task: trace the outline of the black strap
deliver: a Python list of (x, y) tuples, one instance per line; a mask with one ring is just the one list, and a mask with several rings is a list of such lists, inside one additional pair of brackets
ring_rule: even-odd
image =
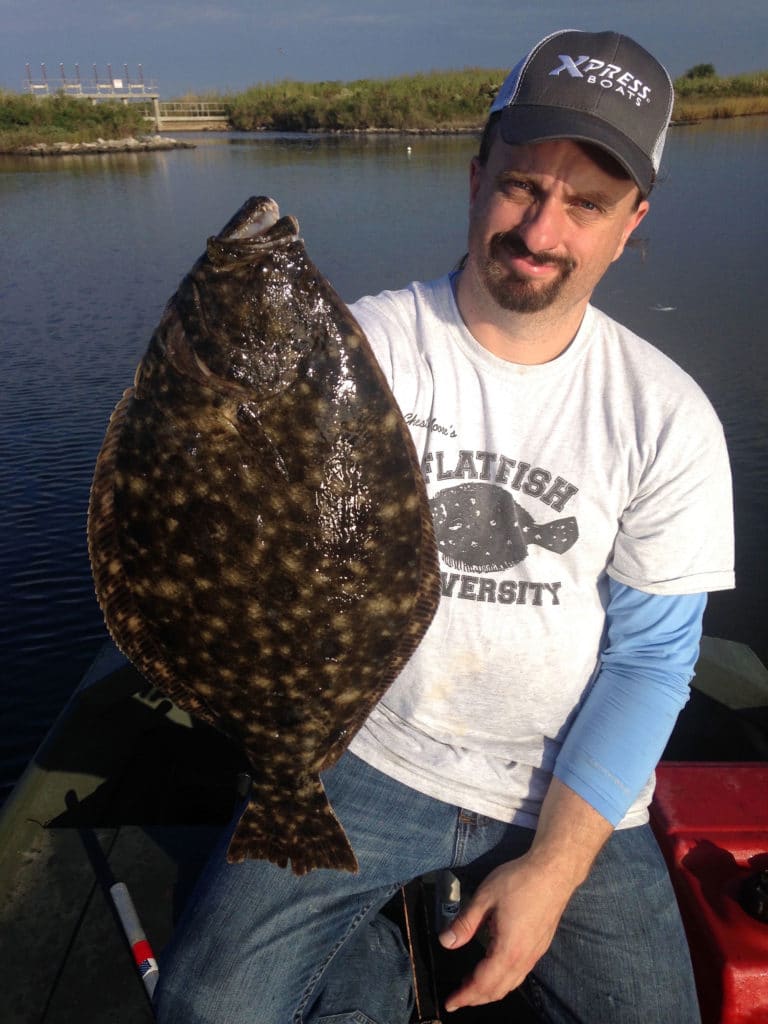
[(440, 1007), (436, 983), (436, 976), (428, 911), (424, 883), (420, 877), (401, 887), (403, 926), (403, 930), (411, 964), (414, 995), (414, 1009), (410, 1024), (440, 1024)]

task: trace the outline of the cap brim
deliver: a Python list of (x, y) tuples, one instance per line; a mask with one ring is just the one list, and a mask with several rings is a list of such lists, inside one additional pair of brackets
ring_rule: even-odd
[(654, 168), (648, 156), (617, 129), (599, 118), (579, 110), (545, 106), (517, 104), (503, 109), (500, 123), (502, 139), (509, 144), (520, 145), (563, 139), (569, 139), (592, 144), (604, 150), (618, 162), (635, 182), (644, 197), (651, 191), (655, 178)]

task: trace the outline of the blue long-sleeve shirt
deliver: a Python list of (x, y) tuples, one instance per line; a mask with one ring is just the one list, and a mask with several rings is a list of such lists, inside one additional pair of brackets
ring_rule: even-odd
[(607, 612), (607, 639), (597, 678), (565, 740), (556, 761), (554, 774), (614, 825), (620, 821), (657, 765), (678, 715), (689, 698), (689, 685), (698, 656), (706, 594), (668, 595), (647, 594), (610, 579), (610, 596)]

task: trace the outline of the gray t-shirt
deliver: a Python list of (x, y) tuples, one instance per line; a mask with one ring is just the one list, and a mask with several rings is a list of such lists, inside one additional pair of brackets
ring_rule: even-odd
[[(443, 595), (434, 619), (419, 648), (351, 744), (354, 753), (382, 771), (421, 792), (502, 820), (534, 826), (562, 742), (596, 674), (604, 629), (609, 577), (652, 594), (697, 593), (734, 586), (730, 473), (722, 428), (709, 402), (692, 379), (663, 354), (590, 305), (574, 341), (556, 360), (540, 365), (513, 364), (492, 355), (475, 341), (459, 317), (449, 277), (360, 300), (351, 307), (373, 347), (412, 433), (427, 484), (441, 559)], [(620, 828), (646, 821), (650, 782), (622, 820)]]

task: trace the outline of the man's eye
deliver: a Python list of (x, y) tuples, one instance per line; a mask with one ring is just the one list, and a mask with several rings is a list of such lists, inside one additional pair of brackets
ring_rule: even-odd
[(503, 182), (502, 190), (507, 193), (524, 192), (528, 193), (532, 191), (530, 183), (528, 182), (516, 179), (508, 179)]

